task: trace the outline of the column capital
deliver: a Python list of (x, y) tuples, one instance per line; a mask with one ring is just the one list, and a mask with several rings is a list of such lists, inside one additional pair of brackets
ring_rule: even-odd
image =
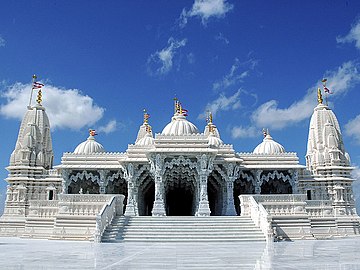
[(201, 155), (199, 155), (195, 158), (197, 158), (197, 164), (196, 169), (199, 175), (203, 175), (208, 176), (213, 170), (213, 164), (215, 157), (216, 156), (203, 154)]

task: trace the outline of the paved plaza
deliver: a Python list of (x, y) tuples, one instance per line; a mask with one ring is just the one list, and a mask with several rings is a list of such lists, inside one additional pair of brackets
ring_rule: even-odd
[(57, 241), (41, 240), (33, 240), (14, 238), (0, 238), (0, 269), (142, 269), (318, 269), (360, 269), (360, 258), (358, 254), (360, 246), (360, 238), (354, 238), (331, 240), (306, 240), (291, 242), (268, 243), (262, 242), (228, 243), (119, 243), (112, 244), (108, 243), (99, 244), (86, 242)]

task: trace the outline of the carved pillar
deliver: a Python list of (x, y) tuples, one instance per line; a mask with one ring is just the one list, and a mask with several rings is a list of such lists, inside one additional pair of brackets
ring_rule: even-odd
[(298, 194), (299, 191), (298, 186), (298, 170), (296, 169), (292, 170), (287, 171), (291, 174), (289, 175), (291, 175), (290, 184), (292, 188), (292, 193), (294, 194)]
[(261, 194), (261, 189), (262, 181), (260, 177), (262, 172), (262, 170), (255, 170), (254, 177), (255, 175), (255, 193), (257, 194)]
[(66, 169), (62, 169), (61, 174), (63, 179), (62, 184), (62, 194), (67, 194), (68, 192), (68, 187), (70, 184), (69, 174), (70, 176), (70, 170)]
[(236, 216), (236, 211), (234, 201), (234, 194), (233, 196), (234, 190), (234, 182), (239, 175), (240, 168), (234, 163), (229, 163), (227, 166), (227, 171), (226, 186), (226, 193), (227, 195), (226, 200), (227, 202), (225, 212), (224, 214), (228, 216)]
[(154, 174), (155, 178), (155, 198), (152, 212), (152, 216), (166, 216), (164, 200), (164, 184), (163, 180), (164, 168), (163, 160), (164, 158), (159, 154), (157, 154), (155, 158), (155, 163), (153, 167), (152, 165), (152, 170)]
[(129, 163), (125, 169), (124, 167), (124, 176), (127, 182), (128, 194), (126, 208), (124, 215), (127, 216), (137, 216), (137, 199), (135, 195), (135, 182), (136, 180), (134, 175), (134, 171), (133, 164)]
[(101, 170), (99, 171), (100, 177), (98, 185), (99, 183), (99, 193), (101, 194), (105, 194), (107, 183), (107, 175), (109, 172), (109, 170)]
[(227, 216), (236, 216), (236, 213), (234, 199), (233, 190), (234, 186), (234, 182), (236, 178), (237, 177), (228, 177), (228, 179), (226, 179), (226, 184), (227, 202), (226, 209), (224, 214)]
[(213, 157), (209, 157), (204, 154), (202, 156), (197, 157), (198, 161), (197, 167), (198, 177), (197, 181), (199, 182), (200, 186), (200, 193), (197, 211), (196, 216), (210, 216), (211, 211), (210, 210), (207, 191), (207, 183), (208, 177), (213, 167)]

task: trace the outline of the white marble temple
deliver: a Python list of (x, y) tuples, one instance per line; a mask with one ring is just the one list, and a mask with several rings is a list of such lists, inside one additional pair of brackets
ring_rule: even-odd
[(358, 252), (360, 245), (360, 238), (354, 238), (331, 240), (312, 240), (289, 242), (266, 243), (262, 242), (232, 243), (145, 243), (117, 243), (113, 244), (105, 243), (100, 244), (85, 242), (57, 241), (10, 238), (0, 238), (0, 269), (319, 269), (360, 269), (360, 259)]

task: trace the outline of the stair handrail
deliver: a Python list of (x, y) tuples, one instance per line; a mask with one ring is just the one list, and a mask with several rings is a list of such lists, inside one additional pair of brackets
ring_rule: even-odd
[(115, 195), (103, 206), (100, 212), (96, 216), (96, 228), (94, 234), (94, 242), (99, 243), (101, 242), (101, 239), (103, 234), (105, 230), (110, 224), (114, 218), (115, 216), (124, 214), (123, 213), (123, 203), (125, 196), (123, 195)]
[(249, 196), (250, 216), (251, 218), (254, 222), (261, 230), (264, 234), (266, 238), (266, 240), (270, 242), (275, 240), (274, 239), (274, 230), (272, 226), (272, 217), (261, 203), (258, 203), (253, 196)]

